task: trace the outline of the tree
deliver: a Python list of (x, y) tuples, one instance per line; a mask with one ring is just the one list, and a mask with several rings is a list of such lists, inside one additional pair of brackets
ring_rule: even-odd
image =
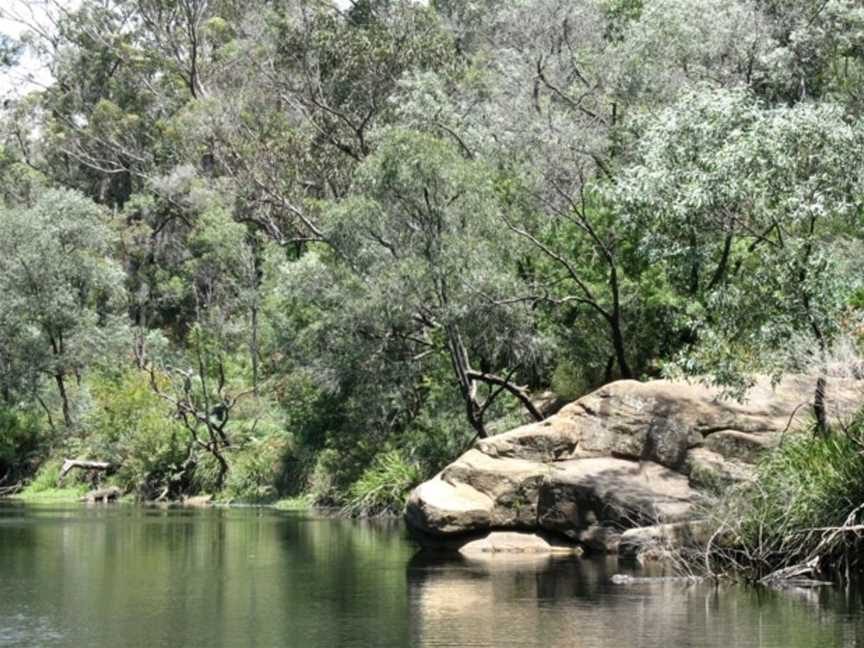
[(487, 436), (485, 417), (500, 394), (509, 392), (536, 419), (542, 418), (514, 377), (541, 360), (543, 341), (534, 329), (530, 305), (521, 299), (522, 291), (515, 267), (520, 251), (501, 226), (498, 214), (504, 208), (497, 194), (495, 173), (483, 163), (465, 159), (457, 146), (425, 134), (395, 129), (381, 136), (377, 151), (359, 169), (354, 180), (355, 195), (335, 204), (328, 211), (328, 226), (337, 253), (328, 256), (334, 270), (315, 280), (312, 275), (325, 269), (308, 263), (306, 273), (294, 272), (296, 285), (314, 303), (321, 304), (326, 325), (319, 329), (330, 337), (345, 336), (333, 346), (329, 360), (343, 363), (339, 375), (348, 376), (347, 361), (355, 358), (366, 379), (380, 381), (386, 376), (411, 388), (434, 357), (446, 357), (463, 400), (467, 419), (479, 436)]
[(20, 44), (16, 42), (5, 34), (0, 34), (0, 68), (10, 67), (16, 64), (20, 55)]
[(861, 282), (860, 268), (846, 262), (849, 247), (862, 243), (862, 179), (857, 161), (864, 155), (864, 129), (847, 121), (841, 108), (827, 104), (766, 109), (748, 91), (704, 91), (689, 94), (646, 123), (633, 164), (624, 172), (611, 193), (621, 216), (639, 231), (644, 249), (665, 268), (672, 284), (692, 300), (688, 309), (695, 343), (685, 352), (679, 364), (690, 373), (709, 373), (719, 384), (740, 384), (747, 375), (763, 369), (776, 373), (796, 368), (781, 351), (796, 335), (807, 334), (819, 360), (813, 407), (820, 430), (825, 431), (826, 356), (844, 310)]
[(48, 377), (54, 382), (61, 403), (64, 425), (70, 429), (74, 424), (67, 381), (72, 377), (80, 382), (82, 373), (96, 360), (116, 348), (111, 342), (122, 327), (114, 317), (125, 300), (122, 269), (110, 256), (115, 239), (107, 214), (102, 209), (80, 194), (66, 190), (47, 190), (31, 208), (7, 208), (0, 211), (0, 330), (9, 350), (35, 377), (30, 383), (37, 389), (40, 375)]

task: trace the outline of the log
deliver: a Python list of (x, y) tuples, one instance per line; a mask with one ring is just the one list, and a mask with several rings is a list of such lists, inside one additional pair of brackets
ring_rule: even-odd
[(65, 459), (59, 475), (59, 480), (62, 480), (72, 469), (77, 468), (91, 470), (107, 470), (111, 468), (111, 464), (107, 462), (97, 461), (81, 460)]
[(17, 482), (19, 483), (4, 487), (0, 487), (0, 497), (6, 497), (14, 495), (23, 488), (23, 482)]

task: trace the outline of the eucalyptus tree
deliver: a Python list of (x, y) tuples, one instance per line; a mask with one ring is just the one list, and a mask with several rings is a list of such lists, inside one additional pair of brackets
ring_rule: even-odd
[(116, 238), (107, 215), (102, 209), (80, 194), (65, 190), (49, 190), (44, 193), (32, 207), (6, 208), (0, 211), (0, 322), (5, 352), (17, 358), (16, 366), (25, 368), (32, 373), (31, 385), (37, 394), (43, 377), (54, 382), (61, 405), (64, 425), (69, 429), (74, 424), (69, 386), (70, 378), (80, 382), (82, 373), (97, 360), (118, 349), (116, 342), (125, 328), (113, 315), (124, 305), (123, 269), (110, 257)]
[(787, 103), (825, 98), (845, 105), (859, 114), (864, 106), (864, 95), (861, 90), (864, 71), (864, 14), (860, 2), (853, 0), (827, 0), (820, 2), (805, 0), (757, 0), (753, 3), (764, 17), (772, 41), (761, 55), (755, 70), (753, 85), (761, 95), (772, 101)]
[(230, 40), (216, 53), (208, 96), (191, 106), (179, 123), (178, 132), (185, 133), (189, 151), (205, 148), (212, 175), (233, 179), (238, 199), (237, 219), (257, 226), (278, 243), (298, 247), (324, 238), (319, 201), (338, 198), (349, 193), (353, 170), (374, 148), (372, 129), (392, 123), (396, 112), (393, 100), (399, 79), (410, 71), (447, 68), (452, 58), (450, 37), (432, 9), (420, 3), (364, 0), (345, 9), (325, 0), (309, 2), (292, 1), (279, 3), (252, 2), (243, 19), (234, 23)]
[(445, 77), (430, 72), (404, 79), (400, 111), (403, 122), (453, 140), (469, 155), (492, 162), (514, 180), (508, 192), (512, 207), (503, 226), (536, 249), (526, 268), (537, 302), (557, 312), (561, 330), (581, 364), (605, 379), (637, 377), (680, 336), (663, 312), (672, 296), (633, 243), (632, 232), (616, 219), (598, 188), (614, 182), (620, 162), (628, 153), (628, 115), (664, 105), (692, 86), (707, 81), (724, 87), (749, 82), (754, 65), (769, 39), (761, 14), (750, 3), (730, 3), (719, 0), (662, 0), (658, 2), (529, 0), (517, 2), (436, 3), (459, 37), (465, 62), (458, 73)]
[(239, 16), (238, 3), (203, 0), (112, 0), (108, 2), (85, 0), (68, 8), (57, 2), (46, 8), (41, 24), (25, 16), (16, 16), (30, 26), (26, 42), (45, 60), (55, 82), (19, 104), (15, 140), (25, 160), (58, 183), (79, 189), (102, 203), (120, 206), (133, 194), (142, 190), (148, 178), (166, 172), (180, 161), (171, 122), (184, 106), (206, 94), (207, 74), (216, 49), (225, 43), (227, 21)]
[(864, 131), (857, 122), (848, 120), (841, 108), (828, 104), (800, 104), (793, 107), (766, 108), (746, 90), (718, 91), (704, 90), (686, 95), (674, 105), (646, 120), (633, 163), (623, 172), (612, 194), (621, 218), (639, 230), (643, 249), (667, 271), (671, 283), (692, 300), (687, 309), (696, 343), (682, 355), (680, 366), (691, 373), (709, 373), (719, 384), (741, 384), (749, 373), (763, 369), (777, 373), (800, 366), (802, 359), (788, 364), (783, 349), (795, 336), (808, 335), (819, 367), (813, 406), (820, 429), (825, 430), (824, 398), (826, 385), (825, 358), (852, 295), (861, 284), (861, 267), (848, 252), (861, 242), (864, 211), (864, 172), (860, 164), (864, 150)]
[(516, 271), (521, 246), (510, 238), (500, 222), (501, 203), (494, 171), (483, 162), (466, 159), (456, 144), (417, 132), (393, 129), (380, 136), (376, 150), (358, 170), (353, 180), (354, 194), (328, 208), (328, 226), (336, 253), (316, 254), (300, 262), (288, 274), (294, 292), (319, 307), (322, 320), (312, 328), (326, 339), (332, 353), (318, 357), (322, 376), (338, 367), (337, 375), (368, 381), (397, 380), (408, 391), (440, 357), (449, 362), (451, 379), (461, 395), (468, 421), (479, 436), (487, 436), (486, 417), (499, 395), (509, 393), (536, 419), (542, 418), (517, 378), (543, 359), (544, 341), (538, 332)]
[[(134, 300), (130, 311), (137, 324), (135, 352), (139, 367), (151, 371), (151, 387), (172, 405), (188, 433), (190, 447), (187, 468), (195, 467), (199, 450), (208, 453), (218, 465), (216, 484), (220, 489), (231, 467), (227, 453), (243, 440), (233, 433), (233, 409), (242, 396), (257, 394), (259, 381), (257, 336), (259, 331), (258, 314), (260, 306), (261, 260), (266, 244), (259, 233), (236, 221), (225, 199), (230, 193), (216, 191), (190, 167), (179, 167), (166, 177), (152, 179), (145, 194), (131, 198), (124, 212), (131, 225), (127, 227), (125, 242), (130, 266), (134, 271), (129, 286)], [(163, 329), (172, 336), (173, 354), (149, 353), (147, 345), (152, 329)], [(238, 360), (248, 351), (249, 364)], [(244, 370), (251, 365), (251, 376)]]
[(0, 68), (11, 67), (19, 60), (21, 46), (15, 40), (4, 34), (0, 34)]

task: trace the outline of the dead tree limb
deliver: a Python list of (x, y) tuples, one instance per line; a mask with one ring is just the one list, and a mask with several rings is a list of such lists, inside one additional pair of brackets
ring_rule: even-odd
[(109, 462), (82, 460), (65, 459), (61, 469), (58, 481), (62, 481), (65, 476), (73, 469), (77, 468), (81, 469), (97, 471), (104, 471), (109, 470), (112, 466)]

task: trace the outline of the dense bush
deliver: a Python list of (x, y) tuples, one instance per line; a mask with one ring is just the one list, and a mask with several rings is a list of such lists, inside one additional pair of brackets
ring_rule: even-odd
[[(117, 466), (115, 479), (120, 487), (143, 498), (154, 498), (163, 494), (177, 496), (188, 488), (188, 467), (184, 465), (190, 455), (188, 434), (173, 416), (170, 404), (156, 394), (150, 384), (151, 376), (142, 371), (130, 370), (117, 376), (100, 376), (94, 379), (91, 388), (93, 402), (92, 409), (86, 419), (87, 441), (90, 454), (95, 458), (106, 460)], [(165, 381), (165, 377), (156, 375), (151, 379)]]
[(251, 503), (272, 501), (282, 493), (281, 484), (284, 472), (284, 463), (289, 450), (285, 433), (254, 438), (241, 450), (233, 455), (230, 471), (225, 486), (224, 493), (227, 498)]
[(10, 408), (0, 407), (0, 483), (5, 476), (9, 479), (28, 473), (43, 447), (45, 440), (39, 420), (35, 415)]
[(350, 488), (345, 511), (355, 515), (399, 514), (403, 511), (409, 491), (421, 481), (421, 473), (418, 465), (405, 457), (404, 453), (394, 449), (382, 453), (376, 456), (372, 464)]

